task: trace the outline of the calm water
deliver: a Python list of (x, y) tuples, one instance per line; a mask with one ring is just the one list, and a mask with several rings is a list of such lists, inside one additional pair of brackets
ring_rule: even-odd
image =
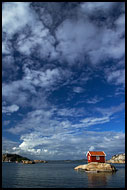
[(2, 163), (2, 187), (5, 188), (111, 188), (125, 188), (125, 164), (113, 164), (118, 170), (117, 172), (113, 174), (109, 173), (89, 173), (81, 171), (77, 171), (73, 168), (81, 164), (85, 164), (85, 162), (70, 162), (60, 161), (54, 162), (56, 161), (51, 161), (47, 163), (28, 165), (27, 165), (19, 163), (18, 164), (14, 163)]

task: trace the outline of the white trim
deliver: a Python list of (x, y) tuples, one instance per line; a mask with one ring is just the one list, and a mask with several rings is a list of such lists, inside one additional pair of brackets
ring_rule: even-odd
[[(104, 153), (104, 155), (91, 155), (89, 151), (88, 151), (86, 155), (87, 156), (89, 152), (90, 156), (106, 156), (105, 152), (104, 151), (100, 151)], [(94, 151), (93, 150), (93, 152), (94, 152)]]
[(88, 153), (89, 153), (91, 157), (91, 155), (89, 151), (88, 151), (86, 155), (87, 157)]
[(103, 150), (103, 152), (105, 155), (106, 156), (105, 152)]

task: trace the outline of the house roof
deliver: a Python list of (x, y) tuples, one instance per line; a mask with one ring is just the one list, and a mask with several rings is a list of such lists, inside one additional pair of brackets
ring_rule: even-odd
[(105, 156), (107, 155), (103, 152), (105, 151), (88, 151), (87, 154), (89, 153), (91, 156)]

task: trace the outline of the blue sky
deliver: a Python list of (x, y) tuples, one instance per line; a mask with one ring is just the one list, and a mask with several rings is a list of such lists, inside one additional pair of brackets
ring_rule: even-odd
[(67, 2), (7, 2), (2, 4), (2, 138), (3, 153), (15, 153), (26, 156), (32, 159), (81, 159), (86, 158), (86, 151), (93, 150), (105, 151), (108, 159), (115, 154), (125, 152), (125, 6), (123, 2)]

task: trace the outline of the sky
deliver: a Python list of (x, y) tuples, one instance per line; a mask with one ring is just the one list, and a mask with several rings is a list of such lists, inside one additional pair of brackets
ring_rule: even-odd
[(124, 2), (6, 2), (2, 4), (2, 149), (3, 153), (15, 153), (33, 159), (58, 160), (71, 159), (86, 159), (86, 155), (87, 151), (105, 151), (108, 160), (111, 156), (125, 152), (125, 6)]

